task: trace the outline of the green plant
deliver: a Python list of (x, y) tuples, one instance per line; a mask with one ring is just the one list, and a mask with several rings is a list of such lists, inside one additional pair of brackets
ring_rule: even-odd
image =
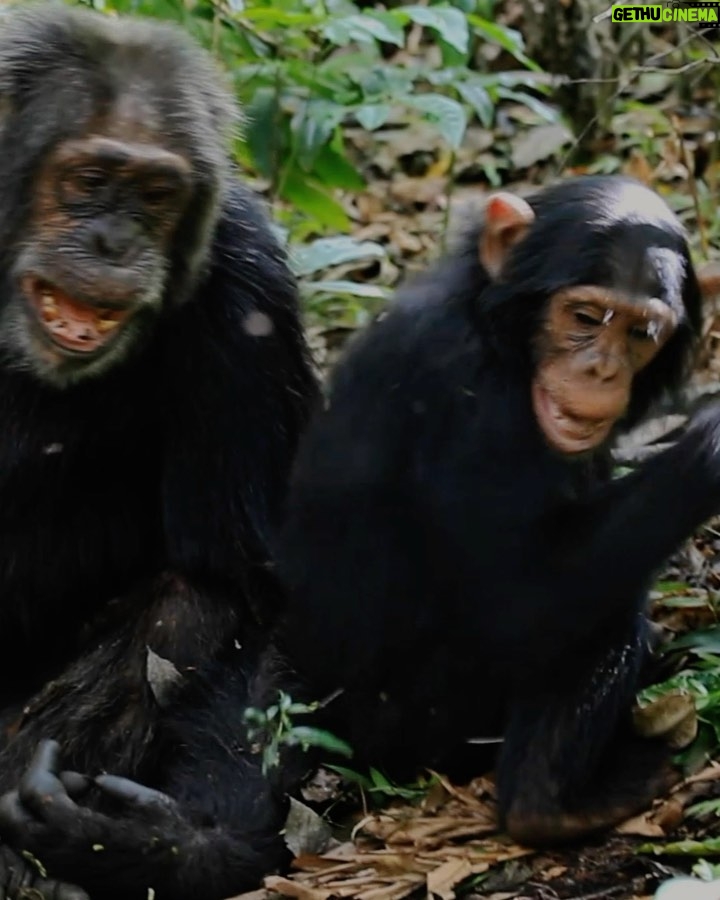
[(327, 765), (326, 768), (330, 769), (340, 775), (348, 782), (357, 786), (364, 792), (374, 797), (379, 797), (385, 800), (398, 798), (409, 801), (421, 800), (438, 779), (433, 775), (428, 778), (422, 777), (412, 784), (400, 785), (392, 782), (376, 768), (370, 768), (367, 776), (352, 769), (336, 765)]
[(244, 716), (250, 741), (259, 745), (262, 755), (262, 769), (264, 774), (279, 764), (281, 748), (299, 746), (306, 751), (310, 746), (317, 747), (348, 757), (352, 756), (352, 750), (348, 744), (326, 731), (315, 727), (295, 724), (292, 717), (313, 714), (319, 707), (319, 703), (306, 704), (294, 702), (288, 694), (279, 690), (277, 703), (263, 709), (250, 707), (245, 711)]

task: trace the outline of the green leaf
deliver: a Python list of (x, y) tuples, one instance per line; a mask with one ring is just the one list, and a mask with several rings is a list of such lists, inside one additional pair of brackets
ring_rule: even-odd
[(373, 782), (366, 776), (349, 768), (333, 764), (326, 764), (325, 767), (335, 772), (347, 781), (358, 785), (369, 791), (373, 786)]
[(327, 238), (321, 238), (308, 245), (293, 247), (290, 261), (293, 271), (297, 277), (303, 277), (315, 272), (337, 265), (362, 259), (375, 258), (384, 258), (386, 254), (385, 250), (378, 244), (369, 241), (359, 242), (347, 235)]
[(300, 164), (305, 170), (310, 170), (317, 155), (320, 151), (329, 141), (335, 129), (343, 119), (346, 112), (345, 108), (337, 104), (323, 100), (312, 100), (305, 104), (293, 119), (292, 126), (296, 144), (297, 157)]
[(306, 293), (327, 293), (335, 295), (344, 295), (372, 299), (386, 299), (391, 292), (377, 285), (358, 283), (345, 280), (325, 280), (313, 282), (304, 282), (303, 289)]
[(442, 135), (453, 148), (457, 148), (460, 144), (464, 135), (467, 123), (466, 113), (462, 105), (455, 100), (438, 94), (423, 94), (416, 96), (409, 96), (404, 98), (404, 102), (409, 106), (421, 112), (424, 118), (434, 124)]
[(720, 838), (709, 838), (702, 841), (686, 840), (669, 843), (650, 843), (641, 845), (636, 852), (644, 854), (689, 856), (717, 855), (720, 851)]
[(393, 786), (387, 778), (377, 769), (371, 767), (369, 771), (374, 787), (385, 789), (392, 789)]
[(462, 54), (467, 52), (469, 44), (469, 31), (467, 18), (460, 10), (447, 6), (405, 6), (394, 10), (395, 15), (406, 17), (416, 24), (430, 28), (438, 33), (445, 42)]
[(682, 649), (689, 649), (696, 652), (701, 651), (708, 651), (714, 653), (720, 653), (720, 627), (716, 626), (707, 630), (691, 632), (673, 640), (667, 647), (665, 652), (672, 652)]
[(341, 130), (337, 129), (331, 144), (327, 145), (320, 150), (314, 161), (313, 172), (322, 181), (325, 186), (351, 191), (363, 190), (366, 181), (343, 153), (342, 136)]
[(260, 87), (254, 93), (253, 100), (247, 108), (246, 142), (259, 173), (268, 178), (272, 177), (276, 169), (276, 163), (279, 153), (279, 145), (284, 134), (278, 124), (280, 114), (278, 93), (273, 87)]
[(292, 728), (290, 733), (294, 739), (302, 745), (319, 747), (328, 751), (340, 754), (349, 758), (353, 756), (353, 750), (346, 742), (338, 738), (334, 735), (324, 730), (308, 726), (297, 726)]
[(669, 580), (665, 581), (657, 581), (653, 589), (664, 594), (675, 594), (687, 591), (689, 586), (686, 582)]
[(310, 28), (321, 23), (323, 19), (316, 15), (279, 9), (275, 7), (256, 7), (245, 10), (242, 14), (243, 18), (269, 28), (278, 27), (287, 27)]
[(362, 127), (369, 131), (373, 131), (385, 124), (392, 110), (391, 105), (378, 103), (376, 104), (366, 104), (356, 109), (355, 116)]
[(489, 40), (504, 49), (529, 68), (539, 71), (540, 67), (527, 57), (524, 52), (524, 44), (522, 36), (519, 32), (475, 15), (468, 15), (467, 20), (474, 29)]
[(402, 27), (387, 14), (374, 13), (376, 14), (359, 14), (333, 19), (322, 28), (324, 38), (338, 46), (346, 46), (352, 42), (365, 43), (379, 41), (402, 47), (404, 43), (404, 33)]
[(526, 106), (543, 119), (549, 122), (554, 123), (560, 121), (560, 115), (558, 111), (542, 101), (523, 92), (516, 91), (502, 87), (497, 90), (498, 97), (513, 100)]
[(486, 127), (491, 127), (494, 118), (495, 108), (492, 100), (486, 88), (477, 82), (469, 81), (457, 83), (457, 89), (459, 94), (475, 111), (481, 123)]
[(318, 225), (335, 231), (346, 232), (350, 230), (350, 221), (342, 206), (319, 185), (300, 170), (294, 168), (286, 176), (281, 185), (280, 192), (282, 196), (301, 211), (312, 217)]

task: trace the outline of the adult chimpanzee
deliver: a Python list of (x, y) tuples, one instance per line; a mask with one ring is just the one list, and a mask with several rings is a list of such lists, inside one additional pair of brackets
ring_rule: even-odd
[[(10, 846), (36, 854), (52, 876), (81, 884), (96, 897), (145, 898), (150, 887), (158, 898), (221, 898), (249, 885), (280, 859), (282, 806), (269, 803), (269, 789), (237, 741), (243, 701), (262, 703), (262, 672), (255, 661), (281, 595), (268, 568), (270, 539), (283, 503), (289, 464), (316, 391), (298, 318), (296, 289), (285, 259), (255, 199), (236, 182), (228, 152), (235, 110), (209, 58), (173, 28), (48, 5), (4, 12), (0, 34), (0, 763), (0, 830)], [(11, 896), (31, 875), (6, 846), (0, 855), (0, 897)], [(93, 783), (82, 775), (59, 776), (61, 766), (91, 775), (114, 773)], [(77, 896), (70, 887), (44, 883), (49, 894)], [(134, 779), (168, 794), (172, 800), (116, 776)], [(248, 835), (263, 832), (251, 848)]]
[(625, 725), (644, 651), (644, 594), (657, 567), (692, 530), (720, 508), (720, 410), (712, 409), (675, 446), (628, 477), (612, 480), (609, 450), (613, 437), (638, 419), (656, 398), (682, 380), (700, 320), (701, 292), (680, 224), (655, 193), (623, 177), (586, 177), (549, 187), (527, 202), (501, 192), (490, 199), (481, 226), (436, 269), (401, 291), (396, 303), (355, 342), (334, 374), (328, 402), (301, 446), (282, 545), (282, 570), (296, 596), (284, 640), (316, 697), (345, 689), (325, 710), (334, 729), (354, 745), (360, 759), (383, 762), (393, 771), (448, 760), (467, 738), (505, 734), (498, 767), (500, 808), (506, 828), (519, 840), (538, 844), (572, 838), (616, 821), (648, 801), (667, 775), (661, 749), (633, 737)]

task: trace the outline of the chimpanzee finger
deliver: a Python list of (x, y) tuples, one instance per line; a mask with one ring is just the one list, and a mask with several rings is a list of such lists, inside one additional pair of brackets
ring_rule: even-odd
[(11, 791), (0, 797), (0, 833), (5, 835), (14, 834), (17, 830), (21, 830), (36, 822), (36, 820), (26, 808), (21, 801), (20, 796), (18, 791)]
[(88, 791), (93, 785), (93, 779), (86, 775), (72, 771), (62, 771), (59, 776), (60, 779), (67, 792), (72, 799), (78, 799)]
[(126, 778), (112, 775), (100, 775), (95, 778), (95, 784), (105, 793), (114, 798), (139, 807), (170, 808), (175, 806), (175, 801), (166, 794)]
[(60, 748), (57, 742), (49, 740), (40, 741), (29, 766), (19, 784), (20, 801), (35, 815), (44, 819), (54, 818), (58, 814), (77, 811), (76, 807), (59, 776), (60, 762)]

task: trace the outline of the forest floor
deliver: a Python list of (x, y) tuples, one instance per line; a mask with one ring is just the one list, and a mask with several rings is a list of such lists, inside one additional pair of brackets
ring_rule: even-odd
[[(641, 900), (652, 897), (658, 884), (707, 860), (707, 873), (717, 875), (710, 864), (720, 851), (720, 823), (715, 804), (698, 811), (697, 802), (720, 797), (720, 766), (711, 761), (720, 740), (713, 702), (698, 702), (696, 694), (691, 701), (691, 729), (700, 722), (700, 736), (682, 758), (689, 778), (646, 813), (610, 832), (569, 851), (536, 853), (512, 843), (497, 832), (492, 776), (484, 774), (467, 786), (452, 785), (442, 774), (430, 773), (422, 785), (395, 787), (376, 775), (369, 792), (356, 791), (354, 808), (330, 829), (326, 821), (298, 804), (288, 822), (287, 840), (297, 857), (290, 876), (268, 878), (264, 889), (243, 896), (243, 900), (288, 896), (306, 900), (354, 897), (363, 900), (399, 900), (404, 897), (473, 898), (496, 900)], [(687, 103), (687, 84), (667, 77), (652, 95), (615, 97), (610, 134), (589, 165), (565, 165), (575, 138), (563, 120), (549, 123), (524, 105), (505, 104), (494, 131), (472, 125), (458, 154), (448, 154), (441, 137), (430, 125), (389, 124), (376, 133), (349, 129), (344, 136), (350, 154), (367, 179), (366, 189), (345, 198), (355, 239), (382, 244), (385, 256), (345, 264), (323, 274), (326, 278), (391, 287), (410, 273), (424, 267), (440, 253), (445, 239), (492, 188), (482, 173), (502, 171), (502, 187), (523, 194), (561, 175), (595, 171), (621, 171), (639, 178), (661, 192), (687, 224), (700, 257), (720, 258), (720, 202), (700, 221), (697, 180), (701, 177), (716, 202), (719, 196), (720, 160), (702, 158), (709, 134), (717, 147), (717, 102), (696, 82), (694, 101)], [(713, 666), (720, 698), (720, 640), (717, 634), (720, 591), (720, 531), (710, 524), (671, 561), (652, 599), (651, 613), (676, 648), (659, 668), (657, 681), (683, 670)], [(720, 320), (717, 309), (707, 309), (705, 335), (693, 383), (682, 404), (637, 432), (623, 447), (623, 462), (632, 465), (642, 459), (647, 444), (670, 439), (693, 405), (707, 401), (720, 384)], [(320, 367), (329, 368), (348, 337), (374, 313), (377, 305), (324, 302), (309, 305), (308, 327)], [(710, 696), (713, 689), (703, 682), (698, 690)], [(325, 784), (318, 789), (332, 793), (338, 786)]]

